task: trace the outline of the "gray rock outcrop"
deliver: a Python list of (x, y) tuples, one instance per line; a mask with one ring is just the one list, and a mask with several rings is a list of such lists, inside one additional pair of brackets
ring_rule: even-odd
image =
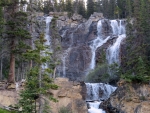
[(117, 90), (112, 94), (108, 100), (103, 102), (101, 105), (101, 107), (107, 111), (107, 113), (149, 113), (150, 109), (150, 96), (149, 98), (150, 92), (150, 86), (148, 85), (142, 84), (126, 83), (124, 82), (126, 81), (120, 81), (118, 84), (119, 86)]

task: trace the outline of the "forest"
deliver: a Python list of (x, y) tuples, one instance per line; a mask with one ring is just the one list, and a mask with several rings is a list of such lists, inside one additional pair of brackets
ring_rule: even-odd
[[(121, 60), (122, 60), (121, 65), (118, 70), (117, 74), (120, 78), (125, 80), (129, 82), (142, 83), (150, 83), (150, 74), (149, 76), (150, 68), (150, 5), (150, 0), (86, 0), (88, 1), (80, 0), (18, 0), (0, 0), (0, 81), (6, 81), (10, 84), (12, 84), (23, 79), (26, 79), (26, 83), (25, 90), (20, 93), (22, 98), (19, 102), (19, 105), (16, 107), (22, 107), (22, 113), (29, 113), (34, 112), (36, 113), (36, 109), (33, 103), (34, 103), (37, 98), (41, 98), (41, 95), (46, 94), (47, 89), (57, 89), (58, 87), (53, 81), (53, 77), (55, 72), (55, 68), (59, 63), (55, 59), (55, 54), (49, 51), (49, 46), (44, 45), (45, 41), (44, 36), (44, 31), (40, 32), (38, 38), (33, 42), (34, 37), (33, 32), (33, 27), (36, 22), (35, 17), (36, 12), (41, 12), (47, 15), (51, 12), (67, 12), (69, 18), (71, 18), (73, 14), (78, 14), (82, 15), (85, 19), (89, 19), (91, 15), (95, 12), (103, 13), (104, 18), (111, 19), (126, 19), (127, 23), (126, 30), (127, 37), (124, 55)], [(53, 18), (53, 23), (54, 33), (59, 29), (56, 26), (56, 18)], [(51, 101), (57, 101), (57, 99), (50, 97)], [(42, 69), (43, 64), (47, 68)], [(40, 106), (38, 110), (41, 110)], [(44, 113), (49, 113), (45, 111)]]

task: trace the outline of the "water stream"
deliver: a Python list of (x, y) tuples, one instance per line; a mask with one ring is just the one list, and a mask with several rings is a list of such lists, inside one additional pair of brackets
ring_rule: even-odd
[[(45, 40), (44, 45), (48, 47), (46, 50), (46, 51), (50, 51), (51, 53), (50, 44), (51, 46), (50, 32), (50, 28), (49, 30), (50, 23), (52, 19), (52, 17), (50, 16), (46, 16), (48, 17), (45, 17), (46, 26), (45, 33), (45, 37), (44, 37), (46, 41)], [(48, 64), (46, 63), (42, 65), (43, 70), (44, 69), (48, 68)], [(46, 56), (45, 51), (43, 51), (43, 56)]]
[[(110, 37), (115, 37), (117, 38), (113, 40), (113, 44), (108, 47), (106, 51), (106, 58), (109, 66), (110, 65), (115, 63), (119, 66), (120, 64), (120, 46), (122, 42), (126, 37), (125, 25), (125, 21), (123, 20), (110, 20), (110, 25), (112, 29), (112, 35), (105, 38), (103, 35), (103, 27), (102, 20), (99, 20), (98, 25), (97, 23), (97, 28), (98, 34), (97, 38), (93, 40), (91, 45), (90, 46), (92, 54), (90, 69), (94, 69), (96, 64), (95, 62), (96, 52), (97, 48), (98, 48), (105, 44), (108, 40), (113, 39)], [(86, 99), (88, 106), (88, 113), (105, 113), (105, 111), (99, 108), (101, 101), (108, 99), (111, 93), (113, 93), (116, 89), (117, 88), (110, 85), (101, 83), (86, 83), (87, 95)], [(111, 73), (111, 70), (110, 72), (108, 68), (109, 73)]]
[(86, 99), (88, 106), (89, 110), (88, 108), (88, 113), (105, 113), (105, 111), (101, 109), (100, 108), (100, 103), (104, 100), (108, 99), (111, 93), (113, 93), (116, 89), (117, 88), (110, 85), (102, 83), (86, 83), (86, 88), (87, 92)]
[(102, 34), (102, 20), (100, 20), (97, 25), (98, 36), (97, 37), (94, 41), (93, 39), (92, 45), (90, 45), (91, 50), (92, 54), (91, 62), (90, 69), (94, 69), (95, 67), (95, 57), (97, 48), (101, 46), (105, 43), (110, 39), (110, 36), (106, 37), (108, 38), (102, 39), (104, 38)]
[(126, 37), (125, 25), (124, 20), (117, 20), (119, 21), (115, 20), (111, 20), (111, 25), (113, 33), (113, 35), (117, 36), (117, 38), (115, 42), (110, 46), (108, 48), (106, 54), (106, 58), (108, 62), (109, 66), (110, 65), (115, 63), (119, 65), (118, 66), (120, 65), (120, 60), (121, 62), (120, 57), (120, 47), (121, 43)]

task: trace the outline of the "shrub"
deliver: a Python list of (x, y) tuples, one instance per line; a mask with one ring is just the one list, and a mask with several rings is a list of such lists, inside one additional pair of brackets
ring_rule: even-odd
[(104, 82), (108, 82), (109, 80), (108, 67), (106, 64), (102, 64), (104, 65), (99, 65), (86, 76), (85, 81), (88, 82), (101, 82), (99, 81)]

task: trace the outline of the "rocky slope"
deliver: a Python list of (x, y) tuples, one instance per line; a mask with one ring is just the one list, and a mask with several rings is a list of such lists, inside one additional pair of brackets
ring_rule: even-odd
[(67, 109), (67, 110), (72, 112), (75, 113), (87, 113), (87, 108), (86, 103), (83, 99), (82, 90), (83, 90), (82, 88), (82, 84), (78, 82), (70, 81), (66, 78), (56, 78), (55, 81), (55, 85), (56, 83), (59, 87), (59, 89), (57, 90), (50, 90), (49, 92), (52, 96), (53, 94), (55, 98), (58, 99), (58, 102), (52, 102), (51, 100), (50, 105), (50, 106), (52, 109), (52, 113), (58, 113), (58, 111), (59, 111), (63, 108)]
[[(57, 78), (54, 80), (55, 84), (59, 86), (58, 90), (48, 90), (46, 98), (44, 95), (43, 99), (45, 100), (46, 99), (48, 103), (47, 105), (50, 106), (51, 113), (58, 113), (61, 109), (65, 109), (74, 113), (87, 113), (87, 108), (86, 103), (84, 100), (85, 96), (83, 94), (87, 91), (83, 91), (84, 83), (74, 82), (76, 81), (70, 81), (66, 78)], [(4, 89), (5, 84), (4, 82), (0, 82), (0, 88), (4, 88), (2, 89), (0, 91), (0, 108), (9, 109), (15, 109), (8, 106), (14, 106), (16, 105), (19, 99), (19, 93), (23, 88), (24, 84), (25, 86), (24, 82), (16, 83), (16, 86), (15, 84), (10, 86), (11, 85), (7, 85)], [(57, 102), (53, 102), (48, 99), (49, 96), (53, 96), (52, 95), (59, 101)], [(37, 101), (37, 110), (38, 108), (38, 99)]]
[(117, 84), (119, 85), (116, 91), (111, 95), (109, 99), (101, 104), (101, 107), (107, 111), (107, 113), (149, 113), (150, 111), (150, 85), (148, 84), (141, 84), (127, 83), (123, 81), (121, 81)]

